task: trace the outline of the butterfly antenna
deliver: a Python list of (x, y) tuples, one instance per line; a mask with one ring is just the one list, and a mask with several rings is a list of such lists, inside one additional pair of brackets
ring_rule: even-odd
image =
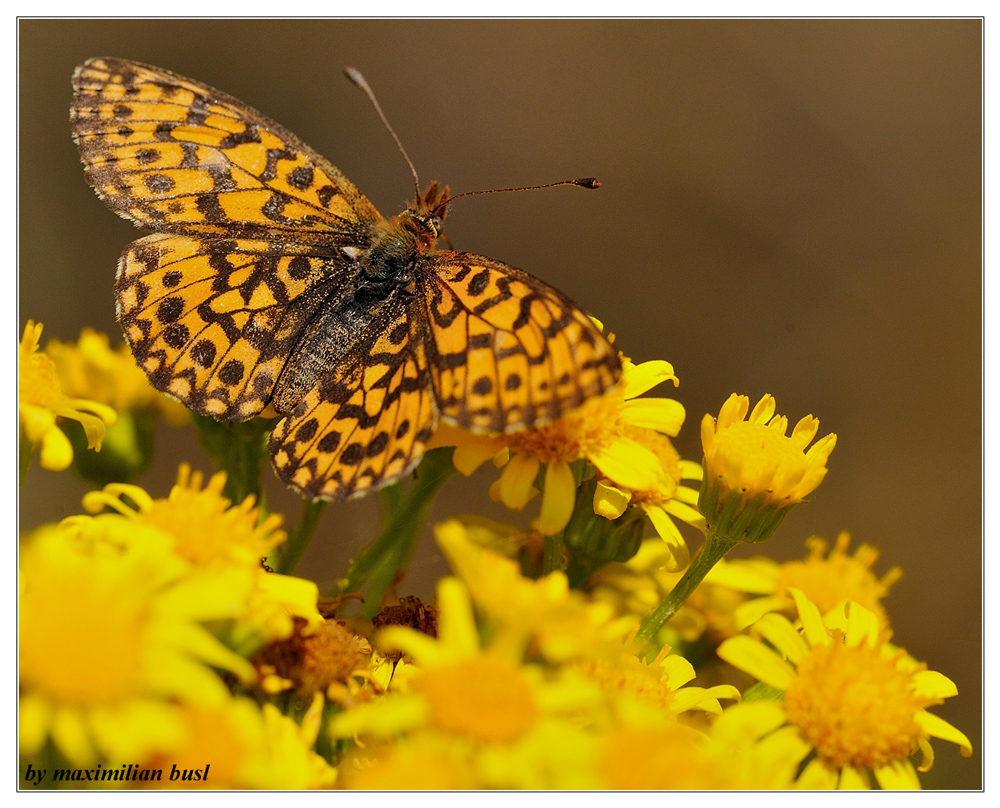
[(587, 177), (556, 182), (532, 186), (509, 188), (483, 190), (466, 192), (447, 198), (443, 204), (449, 205), (457, 199), (468, 196), (498, 193), (524, 191), (536, 190), (562, 186), (571, 185), (589, 189), (597, 189), (601, 187), (600, 181), (592, 177)]
[(383, 112), (373, 91), (365, 78), (357, 69), (349, 66), (344, 68), (345, 75), (349, 81), (365, 93), (375, 109), (385, 127), (395, 142), (400, 152), (406, 161), (413, 175), (416, 191), (416, 198), (420, 198), (420, 186), (416, 169), (404, 149), (400, 140), (392, 128)]

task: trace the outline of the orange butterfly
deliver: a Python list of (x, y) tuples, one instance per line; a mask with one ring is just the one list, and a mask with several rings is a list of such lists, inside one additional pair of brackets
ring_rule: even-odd
[(511, 432), (540, 425), (614, 386), (621, 372), (617, 353), (585, 314), (563, 294), (521, 270), (483, 256), (434, 249), (451, 196), (433, 182), (405, 211), (388, 221), (336, 168), (282, 127), (227, 94), (161, 69), (121, 59), (95, 58), (75, 70), (72, 122), (89, 181), (111, 210), (156, 232), (130, 244), (120, 260), (115, 285), (118, 318), (134, 355), (155, 387), (176, 397), (193, 410), (225, 420), (247, 420), (270, 404), (281, 415), (268, 444), (279, 477), (308, 497), (340, 499), (395, 480), (415, 466), (439, 420), (480, 432)]

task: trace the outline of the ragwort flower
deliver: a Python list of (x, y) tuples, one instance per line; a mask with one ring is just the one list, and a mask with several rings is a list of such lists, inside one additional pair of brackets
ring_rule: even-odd
[(112, 408), (104, 404), (82, 398), (71, 398), (65, 394), (51, 359), (37, 350), (43, 324), (28, 321), (19, 348), (18, 406), (20, 427), (32, 448), (40, 447), (40, 462), (43, 468), (57, 471), (67, 469), (73, 459), (73, 450), (68, 438), (56, 425), (57, 416), (79, 421), (85, 431), (88, 447), (99, 451), (106, 432), (106, 425), (114, 424), (117, 416)]
[(280, 515), (272, 514), (262, 519), (252, 494), (236, 506), (222, 496), (226, 475), (219, 471), (205, 483), (203, 475), (182, 463), (178, 473), (178, 481), (167, 498), (155, 499), (138, 486), (113, 484), (84, 496), (84, 507), (94, 513), (108, 506), (136, 523), (155, 527), (175, 538), (174, 551), (204, 573), (245, 581), (248, 595), (243, 599), (231, 641), (244, 652), (252, 653), (262, 640), (291, 637), (296, 616), (304, 618), (313, 629), (324, 622), (316, 607), (318, 592), (315, 583), (303, 579), (269, 572), (261, 566), (261, 560), (268, 551), (285, 540), (287, 534), (278, 528), (282, 521)]
[(766, 614), (754, 626), (764, 641), (743, 635), (726, 640), (717, 650), (720, 657), (784, 694), (781, 702), (773, 702), (784, 724), (793, 726), (816, 756), (799, 776), (799, 786), (850, 789), (871, 787), (870, 773), (883, 789), (920, 788), (917, 773), (909, 758), (918, 747), (923, 754), (922, 772), (933, 764), (932, 736), (957, 743), (964, 757), (972, 754), (971, 744), (964, 734), (926, 709), (957, 693), (954, 683), (941, 674), (931, 671), (888, 643), (872, 612), (850, 601), (824, 615), (799, 590), (791, 590), (802, 624), (801, 633), (784, 617), (776, 613)]
[(819, 421), (811, 416), (804, 417), (797, 423), (790, 436), (786, 436), (788, 422), (785, 416), (775, 415), (775, 399), (769, 395), (763, 396), (745, 421), (749, 406), (749, 398), (733, 394), (722, 407), (717, 420), (708, 415), (703, 418), (701, 427), (705, 472), (699, 508), (711, 529), (737, 540), (753, 543), (763, 541), (770, 537), (791, 506), (801, 501), (821, 483), (827, 471), (826, 462), (836, 443), (836, 435), (831, 433), (806, 450), (818, 431)]
[(131, 351), (124, 343), (112, 349), (107, 335), (85, 327), (76, 343), (65, 343), (55, 340), (48, 341), (45, 351), (54, 364), (65, 391), (68, 395), (92, 399), (112, 407), (118, 412), (140, 410), (149, 410), (162, 414), (171, 424), (182, 425), (190, 422), (190, 414), (186, 407), (177, 400), (158, 391), (152, 387), (146, 374), (136, 363)]
[[(627, 634), (635, 625), (634, 616), (618, 617), (610, 605), (591, 601), (581, 592), (570, 589), (567, 577), (562, 571), (556, 571), (535, 580), (522, 575), (517, 563), (471, 540), (469, 534), (470, 527), (459, 520), (450, 520), (435, 526), (435, 537), (455, 573), (467, 585), (473, 601), (489, 624), (494, 645), (503, 646), (519, 659), (530, 647), (548, 661), (559, 662), (581, 657), (604, 658), (617, 655)], [(481, 524), (473, 524), (472, 528), (480, 535), (488, 530)]]
[(184, 742), (175, 752), (154, 756), (144, 765), (151, 769), (191, 771), (208, 768), (207, 777), (201, 780), (162, 780), (149, 785), (173, 789), (203, 788), (244, 789), (314, 789), (332, 787), (338, 772), (314, 751), (323, 709), (323, 698), (316, 694), (300, 725), (269, 703), (260, 705), (246, 697), (232, 698), (216, 706), (186, 706), (181, 710)]
[(786, 593), (789, 588), (801, 590), (824, 614), (845, 600), (852, 600), (875, 614), (881, 630), (889, 627), (889, 619), (882, 603), (892, 586), (903, 574), (901, 568), (894, 566), (879, 579), (871, 570), (880, 553), (871, 545), (861, 544), (851, 556), (847, 552), (851, 537), (847, 531), (841, 531), (832, 550), (827, 541), (816, 535), (805, 540), (810, 553), (805, 559), (780, 563), (764, 557), (742, 560), (720, 561), (706, 577), (708, 583), (757, 596), (738, 606), (733, 615), (737, 631), (746, 628), (767, 612), (778, 611), (791, 613), (795, 603)]
[(247, 682), (255, 677), (251, 664), (222, 645), (201, 623), (230, 616), (232, 602), (246, 595), (230, 582), (195, 580), (188, 575), (189, 565), (172, 552), (172, 539), (154, 527), (135, 524), (114, 514), (87, 522), (40, 528), (21, 550), (20, 653), (20, 742), (22, 754), (37, 754), (48, 737), (72, 765), (84, 766), (101, 756), (114, 760), (137, 760), (157, 751), (178, 747), (182, 739), (181, 722), (175, 702), (218, 706), (230, 694), (212, 667), (229, 670)]
[(435, 751), (432, 757), (439, 762), (455, 755), (461, 762), (456, 787), (594, 787), (587, 767), (561, 765), (568, 754), (572, 758), (572, 739), (580, 718), (591, 714), (603, 697), (598, 687), (576, 671), (522, 663), (524, 649), (496, 640), (482, 644), (467, 589), (459, 580), (445, 577), (438, 584), (439, 623), (437, 639), (401, 625), (382, 629), (376, 641), (383, 647), (400, 649), (411, 657), (420, 673), (415, 673), (406, 692), (391, 692), (335, 715), (330, 726), (334, 738), (354, 737), (373, 747), (372, 761), (355, 760), (349, 768), (386, 770), (392, 763), (402, 766), (416, 754), (414, 743)]
[(511, 509), (520, 510), (537, 494), (535, 483), (544, 464), (542, 508), (535, 526), (544, 535), (552, 535), (565, 528), (572, 514), (576, 496), (577, 482), (570, 463), (588, 460), (607, 483), (623, 491), (660, 491), (659, 506), (672, 498), (682, 477), (676, 462), (665, 464), (665, 454), (647, 446), (650, 432), (676, 436), (684, 420), (684, 406), (672, 399), (639, 397), (663, 381), (676, 381), (671, 364), (664, 361), (652, 361), (636, 365), (623, 356), (623, 375), (617, 386), (603, 395), (586, 400), (581, 406), (540, 427), (500, 436), (473, 435), (447, 426), (439, 429), (432, 441), (433, 446), (455, 445), (454, 462), (458, 471), (468, 475), (489, 458), (504, 469), (491, 494)]

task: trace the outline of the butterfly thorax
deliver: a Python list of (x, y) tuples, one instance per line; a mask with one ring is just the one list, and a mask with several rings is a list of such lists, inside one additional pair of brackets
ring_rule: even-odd
[(376, 225), (371, 246), (362, 260), (362, 270), (367, 279), (376, 283), (396, 283), (406, 286), (410, 281), (417, 258), (433, 249), (438, 236), (437, 222), (434, 218), (409, 209), (390, 220)]

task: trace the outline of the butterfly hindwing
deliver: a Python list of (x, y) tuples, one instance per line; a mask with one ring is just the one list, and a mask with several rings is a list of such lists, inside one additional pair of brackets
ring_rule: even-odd
[(432, 269), (426, 273), (426, 314), (429, 364), (441, 417), (451, 423), (480, 432), (508, 432), (539, 426), (614, 386), (620, 374), (620, 363), (617, 353), (590, 318), (560, 292), (521, 270), (482, 256), (458, 252), (441, 252), (431, 255)]
[(342, 499), (388, 483), (409, 471), (420, 458), (436, 424), (437, 418), (423, 346), (414, 336), (405, 307), (397, 305), (377, 324), (375, 339), (366, 347), (364, 361), (357, 361), (357, 354), (331, 368), (272, 432), (269, 446), (279, 478), (311, 498)]
[(172, 395), (196, 411), (228, 420), (242, 420), (258, 414), (270, 399), (287, 360), (304, 329), (343, 275), (343, 268), (332, 259), (314, 254), (315, 250), (284, 245), (280, 253), (268, 241), (193, 238), (181, 235), (155, 234), (132, 243), (122, 256), (115, 287), (120, 322), (137, 361), (144, 369), (155, 387)]
[(364, 246), (369, 224), (382, 219), (369, 201), (333, 166), (281, 126), (241, 102), (213, 88), (162, 69), (118, 59), (100, 58), (88, 60), (74, 72), (73, 132), (84, 161), (89, 182), (112, 209), (139, 224), (161, 231), (249, 237), (292, 235), (301, 242)]

